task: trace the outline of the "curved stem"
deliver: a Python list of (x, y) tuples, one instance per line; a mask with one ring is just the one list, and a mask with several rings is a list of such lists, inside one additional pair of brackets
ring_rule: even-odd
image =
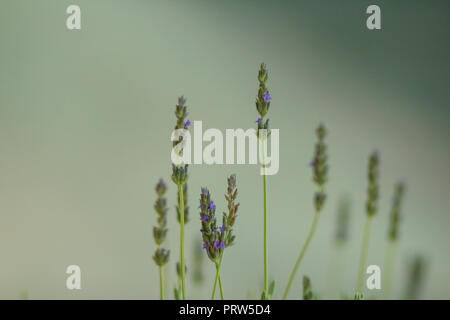
[(286, 299), (290, 290), (292, 284), (299, 267), (307, 250), (316, 230), (320, 215), (320, 212), (316, 212), (308, 235), (306, 241), (303, 246), (302, 250), (301, 250), (293, 269), (291, 273), (285, 290), (283, 295), (283, 299)]
[(165, 299), (164, 286), (164, 279), (163, 268), (161, 265), (159, 268), (160, 284), (160, 300), (164, 300)]
[(262, 143), (262, 155), (263, 177), (263, 182), (264, 204), (264, 289), (265, 295), (267, 298), (268, 290), (268, 258), (267, 237), (267, 217), (266, 196), (266, 177), (265, 158), (265, 154), (264, 145), (265, 141), (261, 141)]
[(360, 258), (359, 273), (358, 279), (357, 290), (360, 293), (362, 293), (364, 285), (364, 277), (367, 260), (369, 244), (370, 236), (370, 230), (372, 218), (371, 216), (368, 216), (366, 220), (366, 224), (365, 225), (363, 241), (361, 254)]
[(183, 188), (181, 184), (179, 184), (178, 187), (179, 198), (180, 220), (180, 259), (181, 273), (182, 291), (182, 295), (184, 301), (186, 298), (185, 271), (184, 254), (184, 201)]

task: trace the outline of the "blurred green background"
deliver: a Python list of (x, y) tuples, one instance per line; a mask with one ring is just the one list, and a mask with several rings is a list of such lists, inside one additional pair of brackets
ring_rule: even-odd
[[(26, 293), (30, 299), (156, 299), (159, 293), (158, 271), (151, 258), (155, 249), (151, 228), (156, 222), (154, 185), (162, 176), (169, 184), (169, 206), (170, 288), (175, 282), (175, 263), (178, 259), (178, 225), (175, 218), (175, 186), (170, 180), (170, 134), (175, 123), (174, 110), (178, 95), (186, 95), (191, 120), (202, 120), (205, 128), (246, 128), (255, 127), (258, 66), (263, 60), (269, 68), (269, 86), (273, 99), (269, 115), (272, 128), (280, 128), (280, 172), (268, 178), (269, 254), (270, 277), (277, 281), (276, 298), (280, 296), (312, 220), (314, 187), (309, 166), (315, 141), (314, 129), (321, 121), (327, 126), (330, 166), (327, 202), (316, 235), (291, 292), (291, 298), (300, 297), (302, 273), (310, 275), (314, 289), (323, 297), (336, 297), (332, 273), (339, 274), (340, 292), (354, 295), (365, 214), (367, 160), (370, 152), (378, 148), (381, 156), (381, 189), (380, 210), (374, 222), (368, 263), (384, 266), (388, 217), (395, 183), (402, 179), (407, 185), (392, 298), (404, 298), (409, 260), (418, 253), (427, 259), (426, 279), (420, 298), (450, 299), (450, 224), (449, 124), (449, 1), (274, 1), (210, 0), (206, 1), (1, 0), (0, 13), (0, 299), (15, 299)], [(262, 214), (262, 181), (257, 165), (193, 165), (190, 170), (189, 189), (190, 221), (186, 230), (188, 277), (191, 273), (195, 240), (200, 237), (197, 205), (201, 185), (210, 187), (219, 212), (225, 209), (226, 176), (236, 172), (241, 206), (235, 229), (237, 244), (226, 252), (222, 270), (226, 298), (259, 298), (263, 279)], [(351, 199), (351, 237), (338, 266), (333, 261), (336, 251), (333, 243), (339, 199), (345, 195)], [(193, 298), (209, 298), (215, 269), (210, 262), (205, 260), (205, 283), (201, 289), (188, 280), (188, 295)], [(369, 4), (379, 4), (382, 11), (382, 31), (368, 31), (365, 10)], [(65, 286), (67, 265), (78, 264), (82, 271), (82, 290), (68, 291)], [(66, 7), (71, 4), (81, 5), (82, 30), (69, 32), (66, 27)], [(380, 297), (374, 290), (367, 295)]]

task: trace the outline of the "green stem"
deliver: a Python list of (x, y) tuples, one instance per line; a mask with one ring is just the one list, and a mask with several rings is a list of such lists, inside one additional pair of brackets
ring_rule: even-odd
[(357, 290), (359, 293), (363, 293), (364, 281), (365, 270), (367, 262), (369, 244), (370, 236), (370, 232), (372, 217), (368, 216), (366, 220), (366, 224), (365, 225), (363, 241), (361, 254), (360, 258), (359, 273), (358, 279)]
[(218, 279), (219, 281), (219, 285), (221, 294), (221, 298), (222, 300), (224, 299), (223, 295), (223, 291), (221, 281), (220, 270), (224, 252), (223, 250), (220, 256), (219, 263), (217, 264), (216, 262), (216, 274), (213, 288), (212, 295), (211, 299), (214, 300), (215, 296), (215, 292)]
[(164, 286), (164, 281), (163, 266), (160, 266), (159, 269), (160, 285), (160, 300), (164, 300), (165, 299)]
[[(267, 217), (266, 196), (266, 177), (265, 158), (264, 141), (262, 141), (262, 155), (263, 177), (263, 181), (264, 203), (264, 291), (266, 298), (268, 295), (268, 257), (267, 236)], [(266, 137), (262, 138), (266, 140)]]
[(390, 296), (392, 277), (394, 266), (396, 254), (396, 241), (394, 240), (389, 240), (386, 259), (385, 274), (384, 278), (383, 293), (383, 299), (385, 300), (389, 299)]
[(308, 235), (306, 241), (303, 246), (302, 250), (301, 250), (293, 269), (291, 273), (285, 290), (283, 295), (283, 299), (287, 299), (289, 292), (297, 271), (303, 259), (316, 230), (320, 215), (320, 212), (316, 212)]
[(182, 295), (184, 301), (186, 298), (185, 271), (184, 252), (184, 201), (183, 188), (182, 184), (178, 184), (179, 201), (180, 217), (180, 259), (181, 273), (182, 291)]
[[(219, 286), (221, 298), (221, 300), (224, 300), (224, 297), (222, 283), (220, 273), (219, 274), (218, 280), (219, 282)], [(216, 271), (219, 272), (219, 270)]]

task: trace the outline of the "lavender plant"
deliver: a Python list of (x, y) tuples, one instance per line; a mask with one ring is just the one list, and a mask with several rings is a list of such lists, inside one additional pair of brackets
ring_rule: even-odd
[[(180, 254), (181, 274), (182, 299), (186, 299), (185, 263), (184, 252), (184, 239), (185, 217), (187, 221), (187, 208), (184, 198), (187, 197), (187, 187), (185, 187), (188, 177), (188, 164), (180, 164), (178, 165), (172, 164), (172, 181), (178, 186), (178, 199), (177, 216), (180, 226)], [(175, 128), (179, 130), (182, 129), (187, 130), (190, 125), (190, 120), (185, 120), (187, 116), (187, 108), (185, 105), (186, 101), (182, 95), (178, 100), (176, 107), (175, 113), (177, 120)], [(183, 136), (180, 136), (178, 140), (173, 142), (174, 151), (176, 148), (183, 140)], [(179, 155), (182, 156), (182, 148), (179, 148)]]
[[(227, 201), (228, 213), (223, 213), (222, 225), (219, 229), (222, 235), (224, 233), (224, 239), (225, 248), (234, 245), (235, 236), (233, 234), (233, 227), (237, 216), (237, 212), (240, 204), (235, 202), (237, 197), (238, 192), (236, 186), (236, 175), (232, 174), (227, 180), (227, 193), (225, 194), (225, 198)], [(216, 285), (218, 280), (220, 280), (220, 270), (223, 258), (224, 250), (222, 250), (220, 254), (219, 260), (216, 264), (216, 275), (212, 295), (213, 300), (214, 298)], [(221, 294), (222, 300), (223, 298), (223, 294)]]
[[(209, 259), (214, 263), (217, 270), (218, 268), (219, 259), (221, 254), (226, 247), (225, 238), (225, 229), (217, 226), (217, 221), (215, 216), (216, 206), (211, 197), (210, 191), (206, 188), (201, 188), (200, 203), (200, 216), (202, 228), (201, 231), (203, 243), (203, 248), (205, 249)], [(216, 273), (216, 279), (218, 279), (219, 283), (221, 297), (223, 300), (223, 291), (220, 273)], [(216, 285), (216, 281), (215, 281), (211, 299), (214, 299), (214, 294)]]
[(259, 139), (261, 139), (262, 152), (263, 160), (262, 158), (263, 176), (263, 196), (264, 218), (264, 282), (263, 299), (269, 299), (268, 271), (268, 258), (267, 235), (267, 204), (266, 206), (267, 194), (266, 188), (265, 153), (264, 147), (268, 136), (270, 134), (269, 127), (269, 119), (264, 119), (269, 109), (272, 98), (266, 86), (268, 75), (265, 63), (261, 63), (258, 75), (259, 86), (258, 93), (256, 100), (256, 108), (260, 116), (257, 120), (257, 134)]
[(166, 200), (164, 197), (167, 188), (163, 180), (161, 178), (159, 182), (156, 186), (157, 199), (154, 205), (154, 208), (158, 215), (158, 220), (157, 218), (158, 226), (153, 227), (153, 233), (154, 239), (158, 247), (155, 252), (153, 258), (155, 262), (159, 267), (160, 289), (160, 299), (163, 300), (165, 299), (165, 295), (164, 288), (165, 288), (164, 281), (163, 267), (168, 261), (170, 252), (161, 246), (162, 245), (167, 235), (167, 210)]
[(288, 295), (296, 274), (304, 257), (316, 230), (322, 209), (325, 202), (326, 196), (324, 188), (327, 181), (328, 170), (327, 159), (327, 150), (324, 140), (326, 133), (325, 127), (321, 123), (316, 131), (318, 142), (316, 143), (314, 157), (311, 163), (311, 167), (313, 168), (313, 179), (319, 189), (315, 194), (314, 200), (315, 210), (314, 218), (306, 240), (301, 250), (290, 276), (285, 290), (283, 295), (283, 299), (286, 299)]
[(368, 176), (369, 184), (367, 193), (366, 212), (367, 216), (366, 221), (364, 232), (364, 236), (362, 245), (362, 249), (360, 259), (359, 271), (357, 287), (357, 291), (361, 294), (363, 289), (365, 268), (367, 263), (368, 250), (369, 246), (371, 224), (373, 218), (377, 212), (378, 208), (379, 188), (379, 159), (378, 152), (374, 151), (369, 159), (368, 172)]
[(389, 224), (388, 239), (388, 248), (386, 258), (386, 263), (383, 289), (384, 299), (388, 299), (390, 295), (391, 283), (392, 276), (395, 260), (396, 252), (396, 248), (398, 240), (398, 230), (399, 224), (401, 217), (401, 209), (404, 193), (405, 188), (403, 183), (398, 183), (395, 188), (395, 189), (392, 207), (390, 214)]

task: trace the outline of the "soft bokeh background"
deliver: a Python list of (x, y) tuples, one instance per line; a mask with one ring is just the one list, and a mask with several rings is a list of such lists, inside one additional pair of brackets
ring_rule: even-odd
[[(353, 296), (357, 276), (367, 184), (366, 173), (368, 154), (377, 148), (381, 155), (381, 208), (374, 222), (368, 263), (384, 266), (388, 215), (395, 183), (402, 179), (407, 185), (397, 262), (394, 277), (393, 298), (404, 298), (409, 260), (419, 253), (427, 259), (426, 282), (420, 298), (450, 299), (450, 237), (449, 110), (449, 1), (241, 1), (173, 1), (1, 0), (0, 21), (0, 298), (15, 299), (27, 294), (30, 299), (97, 299), (158, 299), (158, 271), (151, 258), (155, 248), (151, 230), (156, 221), (154, 185), (161, 176), (169, 182), (169, 246), (172, 250), (169, 294), (175, 279), (174, 264), (178, 256), (178, 226), (175, 219), (175, 186), (170, 181), (170, 134), (175, 122), (173, 112), (179, 94), (187, 97), (191, 120), (202, 120), (205, 128), (254, 128), (257, 113), (254, 105), (259, 62), (266, 62), (271, 76), (268, 83), (273, 99), (269, 116), (273, 128), (280, 128), (280, 172), (268, 178), (269, 246), (270, 276), (277, 281), (276, 297), (280, 295), (312, 220), (312, 198), (314, 190), (309, 165), (315, 140), (314, 129), (322, 121), (329, 129), (330, 178), (327, 203), (315, 238), (300, 271), (290, 298), (300, 297), (302, 273), (310, 275), (315, 290), (324, 297), (333, 297), (333, 268), (338, 268), (341, 291)], [(236, 228), (237, 245), (227, 251), (222, 268), (226, 298), (258, 298), (263, 280), (262, 219), (262, 180), (257, 166), (247, 165), (191, 166), (189, 185), (191, 216), (186, 235), (188, 269), (192, 264), (194, 242), (200, 237), (197, 202), (200, 186), (209, 186), (219, 209), (225, 208), (226, 175), (237, 172), (241, 206)], [(344, 195), (352, 201), (351, 239), (344, 251), (341, 264), (335, 264), (333, 239), (338, 201)], [(201, 289), (188, 280), (189, 297), (208, 298), (214, 274), (214, 265), (205, 260), (205, 283)], [(82, 31), (68, 31), (65, 26), (67, 5), (75, 3), (82, 7)], [(368, 31), (365, 25), (367, 5), (378, 3), (382, 10), (382, 31)], [(82, 271), (82, 290), (69, 291), (65, 287), (67, 265), (78, 264)]]

